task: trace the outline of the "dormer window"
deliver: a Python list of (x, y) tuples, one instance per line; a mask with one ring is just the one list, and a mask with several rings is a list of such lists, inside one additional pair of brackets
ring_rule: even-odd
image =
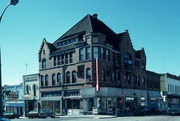
[(63, 46), (71, 44), (77, 41), (79, 39), (76, 37), (74, 38), (73, 38), (61, 41), (57, 43), (59, 47), (60, 46)]

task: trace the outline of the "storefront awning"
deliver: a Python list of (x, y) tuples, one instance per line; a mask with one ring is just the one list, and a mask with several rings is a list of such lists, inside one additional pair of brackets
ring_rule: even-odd
[(153, 91), (149, 90), (148, 93), (149, 98), (162, 99), (162, 98), (159, 91)]
[(18, 107), (23, 107), (24, 105), (24, 103), (22, 102), (7, 102), (6, 101), (5, 106)]

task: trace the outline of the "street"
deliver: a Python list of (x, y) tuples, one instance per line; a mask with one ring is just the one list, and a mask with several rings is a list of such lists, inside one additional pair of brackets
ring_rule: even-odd
[(39, 119), (30, 119), (26, 118), (22, 119), (13, 119), (10, 121), (26, 121), (24, 120), (33, 121), (67, 121), (65, 120), (70, 121), (180, 121), (180, 116), (171, 116), (161, 115), (159, 116), (137, 116), (121, 117), (116, 117), (112, 118), (108, 117), (97, 116), (93, 117), (67, 117), (55, 118)]

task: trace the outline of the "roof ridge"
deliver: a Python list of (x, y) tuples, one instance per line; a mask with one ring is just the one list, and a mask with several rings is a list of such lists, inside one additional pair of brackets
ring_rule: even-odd
[(80, 23), (87, 17), (90, 15), (88, 13), (84, 18), (79, 21), (67, 31), (57, 39), (57, 40), (52, 43), (53, 44), (57, 42), (58, 40), (62, 39), (64, 35), (65, 35), (69, 32), (76, 26)]
[(89, 13), (88, 16), (89, 20), (88, 18), (90, 24), (91, 30), (92, 33), (93, 31), (93, 30), (91, 18), (92, 17)]

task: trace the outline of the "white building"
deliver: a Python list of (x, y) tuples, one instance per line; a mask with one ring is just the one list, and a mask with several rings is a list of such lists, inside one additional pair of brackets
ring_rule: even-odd
[(25, 117), (27, 113), (31, 111), (37, 111), (38, 113), (39, 105), (39, 75), (38, 73), (36, 74), (24, 75), (23, 77), (24, 89), (24, 93), (25, 109)]
[(180, 77), (167, 73), (162, 75), (160, 80), (161, 80), (160, 86), (161, 84), (160, 88), (161, 86), (161, 94), (163, 95), (164, 101), (166, 101), (165, 96), (162, 94), (169, 95), (180, 95)]

